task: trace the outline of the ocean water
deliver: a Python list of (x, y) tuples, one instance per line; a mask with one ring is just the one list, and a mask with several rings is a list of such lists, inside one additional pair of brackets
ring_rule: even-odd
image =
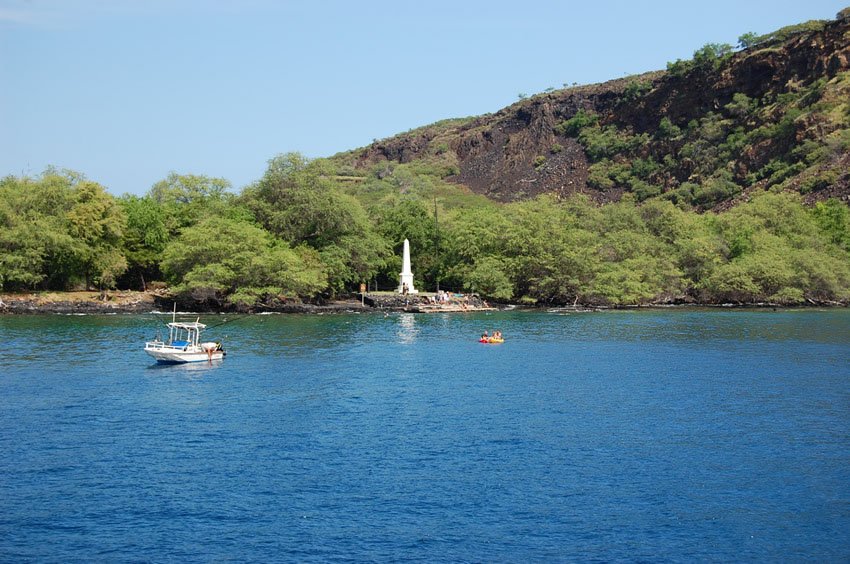
[[(228, 355), (223, 362), (159, 366), (142, 352), (143, 343), (162, 328), (167, 316), (0, 316), (0, 560), (7, 562), (413, 561), (434, 562), (595, 561), (795, 561), (842, 562), (850, 561), (850, 310), (686, 310), (674, 309), (588, 313), (524, 312), (449, 315), (203, 316), (209, 338), (223, 339)], [(476, 341), (483, 330), (502, 329), (506, 343), (486, 346)]]

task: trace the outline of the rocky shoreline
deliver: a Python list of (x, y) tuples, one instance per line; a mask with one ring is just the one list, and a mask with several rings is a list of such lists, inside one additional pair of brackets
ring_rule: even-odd
[(79, 315), (86, 314), (142, 314), (172, 311), (176, 302), (178, 311), (202, 313), (332, 313), (371, 310), (374, 308), (361, 305), (359, 300), (341, 300), (317, 304), (288, 301), (247, 309), (228, 307), (220, 307), (217, 303), (180, 301), (161, 293), (125, 292), (70, 292), (60, 293), (0, 295), (0, 314), (20, 315), (35, 314)]
[[(296, 300), (277, 301), (248, 308), (224, 307), (218, 303), (177, 300), (165, 293), (150, 293), (126, 291), (112, 292), (64, 292), (13, 294), (0, 294), (0, 315), (52, 314), (65, 315), (104, 314), (142, 314), (172, 311), (176, 302), (178, 311), (201, 313), (243, 313), (247, 314), (272, 313), (317, 314), (379, 312), (402, 312), (425, 313), (491, 311), (496, 309), (515, 308), (516, 304), (499, 304), (495, 307), (474, 295), (442, 306), (432, 305), (427, 297), (413, 296), (406, 297), (395, 294), (366, 294), (361, 301), (361, 296), (318, 303), (309, 303)], [(620, 309), (695, 307), (730, 308), (767, 308), (790, 307), (785, 305), (768, 303), (737, 304), (675, 304), (666, 303), (614, 308), (583, 304), (569, 305), (526, 306), (530, 309), (542, 309), (560, 312), (583, 312)], [(797, 307), (848, 307), (849, 303), (835, 302), (810, 302)]]
[(122, 313), (131, 314), (148, 313), (155, 309), (154, 304), (154, 294), (147, 294), (140, 292), (120, 292), (110, 293), (88, 292), (52, 292), (48, 293), (6, 294), (0, 295), (0, 314), (99, 314)]
[[(297, 300), (276, 300), (251, 307), (235, 307), (208, 300), (198, 301), (176, 298), (161, 292), (116, 291), (112, 292), (64, 292), (9, 294), (0, 295), (0, 314), (51, 314), (70, 315), (93, 314), (140, 314), (158, 312), (170, 312), (176, 306), (177, 311), (201, 313), (288, 313), (311, 314), (363, 312), (420, 312), (430, 303), (427, 297), (412, 296), (406, 297), (394, 293), (366, 294), (362, 300), (359, 294), (355, 297), (311, 303)], [(463, 301), (457, 300), (445, 307), (444, 311), (473, 311), (485, 309), (486, 302), (476, 297), (467, 297)]]

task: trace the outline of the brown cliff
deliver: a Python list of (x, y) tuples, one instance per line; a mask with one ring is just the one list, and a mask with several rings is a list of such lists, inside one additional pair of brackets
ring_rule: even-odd
[[(797, 33), (780, 43), (756, 46), (733, 54), (720, 65), (695, 65), (679, 73), (659, 71), (594, 85), (576, 87), (539, 95), (520, 101), (496, 113), (437, 127), (428, 127), (378, 142), (352, 153), (354, 167), (363, 168), (385, 161), (408, 163), (436, 154), (438, 142), (457, 164), (448, 180), (467, 186), (475, 192), (500, 201), (524, 199), (543, 193), (567, 194), (582, 192), (601, 202), (619, 199), (623, 192), (622, 185), (602, 189), (588, 185), (588, 170), (592, 162), (583, 146), (575, 138), (559, 133), (558, 125), (582, 110), (598, 115), (601, 125), (612, 125), (631, 133), (653, 136), (663, 118), (682, 128), (726, 107), (738, 93), (762, 102), (761, 117), (741, 125), (752, 128), (769, 125), (772, 118), (778, 122), (784, 115), (778, 105), (773, 117), (768, 102), (782, 99), (782, 95), (797, 92), (819, 81), (829, 81), (850, 71), (850, 18), (840, 17), (813, 30)], [(831, 132), (848, 124), (827, 123), (816, 115), (793, 123), (793, 135), (751, 143), (734, 156), (734, 180), (745, 187), (755, 182), (743, 182), (773, 160), (781, 159), (806, 139), (824, 141)], [(847, 174), (832, 173), (826, 182), (807, 181), (809, 200), (831, 197), (849, 198), (850, 190)], [(695, 163), (683, 158), (669, 169), (666, 179), (652, 179), (666, 190), (686, 182), (700, 182), (705, 175), (695, 174)], [(641, 155), (661, 160), (665, 154), (678, 151), (683, 144), (650, 142)], [(839, 147), (828, 165), (832, 172), (850, 164), (847, 147)], [(808, 176), (800, 176), (798, 187), (806, 183)], [(842, 96), (842, 87), (838, 87), (833, 96)], [(794, 189), (794, 177), (787, 182)]]

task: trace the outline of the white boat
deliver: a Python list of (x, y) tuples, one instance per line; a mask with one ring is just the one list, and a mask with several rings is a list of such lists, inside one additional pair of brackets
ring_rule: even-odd
[(145, 343), (145, 352), (154, 358), (160, 363), (181, 363), (220, 360), (226, 355), (219, 342), (200, 342), (200, 334), (207, 326), (196, 321), (192, 322), (173, 322), (166, 324), (169, 328), (169, 337), (167, 341), (163, 341), (158, 338)]

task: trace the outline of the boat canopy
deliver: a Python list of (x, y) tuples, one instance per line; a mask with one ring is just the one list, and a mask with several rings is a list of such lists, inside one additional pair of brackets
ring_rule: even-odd
[(173, 346), (180, 347), (184, 347), (188, 345), (198, 345), (200, 333), (207, 325), (197, 322), (171, 322), (167, 324), (169, 328), (169, 343)]

